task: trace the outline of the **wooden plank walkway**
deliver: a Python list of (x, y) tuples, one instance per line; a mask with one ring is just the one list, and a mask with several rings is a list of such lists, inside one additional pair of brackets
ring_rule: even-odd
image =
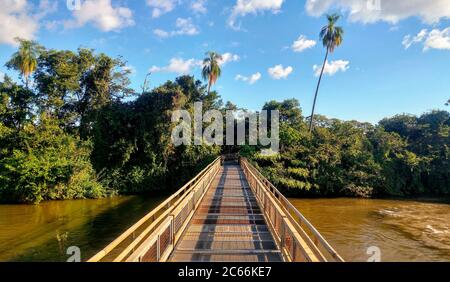
[(281, 253), (278, 249), (270, 232), (260, 208), (240, 166), (236, 165), (224, 165), (215, 178), (197, 210), (195, 212), (180, 240), (177, 244), (169, 260), (173, 262), (278, 262), (282, 261)]

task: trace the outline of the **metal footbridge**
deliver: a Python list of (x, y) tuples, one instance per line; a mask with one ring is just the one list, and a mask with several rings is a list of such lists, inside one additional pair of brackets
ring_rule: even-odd
[(308, 220), (244, 157), (235, 162), (225, 162), (223, 158), (218, 158), (173, 195), (144, 217), (88, 261), (93, 262), (261, 262), (311, 262), (344, 261)]

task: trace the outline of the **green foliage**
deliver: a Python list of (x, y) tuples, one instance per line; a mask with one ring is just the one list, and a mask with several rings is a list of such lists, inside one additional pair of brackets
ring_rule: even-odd
[(220, 148), (212, 146), (186, 146), (174, 147), (171, 141), (171, 135), (174, 125), (171, 121), (171, 115), (174, 110), (183, 109), (192, 110), (194, 101), (203, 101), (206, 109), (217, 108), (222, 104), (215, 92), (207, 93), (204, 85), (190, 76), (182, 76), (140, 96), (137, 100), (129, 103), (116, 102), (103, 108), (99, 113), (94, 125), (94, 148), (92, 159), (97, 170), (103, 170), (104, 182), (110, 187), (115, 187), (121, 193), (137, 193), (168, 189), (180, 186), (220, 154)]
[(280, 122), (287, 123), (291, 125), (298, 124), (301, 120), (302, 114), (298, 100), (294, 99), (290, 99), (282, 102), (278, 102), (273, 100), (267, 103), (263, 106), (263, 110), (267, 110), (269, 114), (273, 110), (278, 110), (280, 114)]
[(32, 106), (35, 100), (36, 96), (32, 91), (16, 84), (6, 75), (4, 81), (0, 85), (0, 118), (4, 125), (8, 127), (13, 128), (17, 130), (21, 129), (26, 122), (33, 117)]
[[(387, 132), (398, 134), (402, 139), (406, 140), (405, 149), (407, 152), (402, 155), (402, 165), (405, 166), (410, 173), (403, 180), (411, 191), (425, 192), (439, 195), (446, 194), (450, 194), (450, 124), (450, 113), (446, 111), (433, 111), (418, 117), (402, 115), (390, 119), (386, 119), (380, 122)], [(409, 191), (406, 193), (413, 193)]]
[(336, 26), (337, 22), (340, 18), (341, 17), (337, 14), (333, 14), (329, 15), (326, 15), (328, 21), (327, 25), (322, 28), (320, 34), (320, 38), (322, 42), (324, 47), (331, 52), (333, 52), (336, 48), (342, 44), (344, 32), (342, 28), (338, 26)]
[(211, 51), (210, 51), (206, 53), (207, 56), (203, 61), (202, 78), (206, 81), (208, 81), (208, 94), (210, 91), (211, 86), (215, 84), (220, 77), (221, 75), (221, 70), (220, 61), (223, 59), (221, 55), (215, 52)]
[(305, 119), (298, 114), (302, 112), (297, 104), (289, 100), (281, 103), (273, 101), (265, 105), (264, 109), (279, 109), (282, 117), (280, 127), (281, 153), (275, 157), (264, 157), (255, 153), (247, 154), (273, 183), (289, 196), (355, 196), (360, 197), (393, 196), (450, 195), (449, 132), (450, 113), (443, 111), (435, 111), (418, 117), (405, 115), (383, 120), (378, 126), (352, 121), (347, 122), (318, 115), (315, 121), (316, 127), (311, 136), (308, 132)]
[(135, 94), (129, 87), (130, 82), (128, 77), (130, 70), (125, 68), (126, 64), (121, 58), (114, 59), (102, 54), (95, 54), (91, 49), (79, 49), (77, 53), (71, 51), (49, 50), (43, 50), (38, 60), (38, 66), (35, 73), (36, 91), (39, 95), (39, 106), (41, 110), (57, 118), (66, 130), (78, 130), (83, 138), (87, 138), (90, 134), (90, 125), (96, 117), (97, 111), (113, 102)]
[(0, 128), (2, 128), (0, 138), (2, 144), (10, 144), (7, 148), (3, 147), (0, 160), (0, 200), (28, 203), (38, 203), (44, 200), (52, 200), (88, 198), (98, 198), (106, 195), (106, 191), (97, 181), (95, 172), (92, 167), (89, 159), (91, 149), (91, 145), (63, 132), (58, 126), (56, 121), (42, 116), (38, 125), (28, 124), (18, 133), (6, 130), (3, 124)]
[[(206, 92), (207, 87), (191, 76), (182, 76), (140, 96), (137, 100), (123, 103), (123, 99), (135, 93), (129, 86), (129, 71), (121, 58), (114, 59), (103, 54), (95, 54), (91, 49), (80, 49), (76, 52), (61, 50), (47, 50), (39, 46), (39, 53), (33, 44), (33, 69), (27, 70), (26, 79), (34, 71), (34, 89), (15, 84), (7, 76), (0, 86), (0, 201), (36, 203), (46, 200), (89, 198), (102, 197), (119, 193), (127, 194), (177, 188), (220, 154), (220, 148), (212, 146), (173, 147), (171, 140), (172, 123), (171, 114), (174, 110), (192, 107), (194, 102), (203, 101), (205, 109), (219, 109), (223, 105), (217, 92)], [(10, 62), (16, 62), (23, 52), (22, 48)], [(8, 67), (22, 70), (11, 63)]]
[(36, 42), (19, 38), (15, 38), (16, 42), (19, 44), (19, 48), (17, 52), (13, 54), (11, 58), (5, 65), (8, 69), (13, 69), (19, 72), (25, 83), (27, 89), (30, 75), (36, 70), (37, 64), (37, 60), (43, 48)]
[[(182, 76), (144, 93), (134, 100), (124, 99), (135, 94), (129, 87), (129, 71), (121, 58), (115, 59), (88, 49), (75, 51), (47, 50), (35, 43), (24, 41), (19, 51), (7, 66), (18, 70), (26, 81), (33, 72), (33, 88), (16, 84), (7, 76), (0, 84), (0, 202), (38, 203), (45, 200), (95, 198), (118, 194), (132, 194), (177, 189), (201, 170), (222, 152), (232, 152), (236, 148), (212, 146), (174, 146), (170, 140), (174, 125), (170, 119), (174, 110), (185, 109), (192, 113), (194, 102), (203, 102), (203, 110), (217, 109), (223, 111), (239, 108), (230, 102), (224, 106), (217, 92), (210, 92), (209, 88), (221, 74), (216, 65), (221, 56), (212, 52), (206, 62), (210, 64), (204, 74), (209, 80), (208, 86), (190, 76)], [(281, 153), (275, 156), (261, 156), (259, 146), (240, 146), (240, 154), (248, 158), (279, 188), (289, 196), (353, 196), (362, 197), (387, 196), (450, 195), (450, 113), (446, 111), (433, 111), (420, 116), (401, 115), (383, 120), (376, 126), (355, 121), (342, 121), (318, 115), (314, 120), (315, 128), (311, 135), (297, 99), (289, 99), (282, 102), (270, 101), (264, 105), (263, 110), (280, 110)], [(24, 57), (31, 64), (22, 67), (19, 63)]]

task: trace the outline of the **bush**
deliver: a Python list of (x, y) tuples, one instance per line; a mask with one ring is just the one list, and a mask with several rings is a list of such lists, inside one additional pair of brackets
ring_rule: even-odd
[(104, 196), (108, 193), (97, 181), (95, 172), (90, 162), (91, 143), (87, 141), (82, 141), (63, 132), (54, 121), (43, 116), (38, 126), (30, 124), (25, 127), (17, 133), (4, 134), (0, 137), (3, 143), (14, 141), (14, 148), (3, 151), (0, 161), (0, 199), (14, 202), (29, 203), (38, 203), (44, 200), (53, 200), (95, 198)]

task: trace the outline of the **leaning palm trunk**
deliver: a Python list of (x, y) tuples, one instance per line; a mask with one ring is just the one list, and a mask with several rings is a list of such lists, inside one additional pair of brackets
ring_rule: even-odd
[(313, 104), (312, 113), (310, 119), (309, 132), (311, 133), (313, 128), (314, 116), (317, 99), (319, 89), (325, 67), (327, 60), (329, 52), (329, 49), (327, 48), (326, 54), (323, 65), (321, 71), (317, 86), (315, 94), (315, 96)]

